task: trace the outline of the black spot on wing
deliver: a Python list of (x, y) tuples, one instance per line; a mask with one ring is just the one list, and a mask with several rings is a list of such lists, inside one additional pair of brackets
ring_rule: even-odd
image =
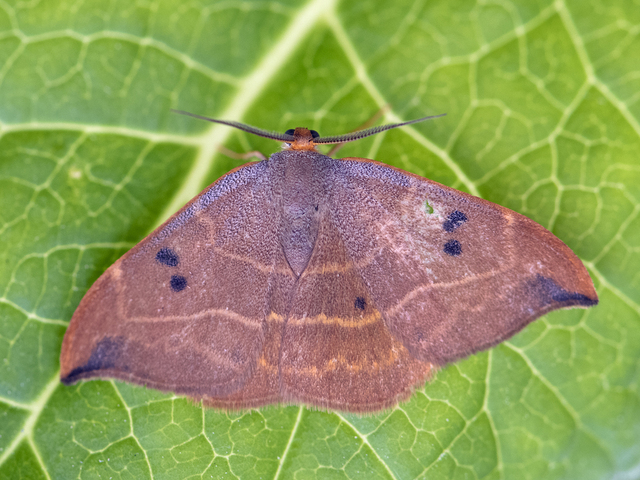
[(544, 304), (549, 304), (555, 302), (562, 303), (568, 306), (574, 305), (587, 306), (592, 306), (598, 303), (598, 299), (592, 299), (583, 294), (567, 291), (560, 286), (553, 280), (538, 273), (534, 280), (530, 282), (529, 287), (530, 294), (534, 295)]
[(71, 371), (67, 377), (61, 380), (66, 384), (74, 383), (80, 376), (85, 377), (83, 374), (99, 370), (109, 369), (115, 367), (117, 362), (123, 351), (123, 346), (124, 342), (122, 338), (116, 337), (106, 337), (97, 344), (92, 353), (89, 359), (85, 365), (78, 367)]
[(459, 241), (455, 240), (449, 240), (445, 245), (443, 250), (447, 254), (451, 256), (459, 256), (462, 252), (461, 245)]
[(179, 258), (175, 251), (166, 247), (162, 247), (157, 253), (155, 259), (160, 263), (166, 266), (173, 267), (177, 266), (179, 263)]
[(443, 229), (448, 232), (452, 232), (464, 224), (468, 220), (466, 215), (462, 212), (455, 210), (449, 215), (447, 220), (443, 224)]
[(177, 292), (181, 291), (185, 289), (187, 285), (187, 280), (185, 277), (178, 275), (173, 275), (171, 278), (170, 283), (172, 290), (176, 291)]
[(366, 306), (366, 302), (364, 298), (362, 297), (357, 297), (354, 303), (354, 307), (361, 310), (364, 310)]

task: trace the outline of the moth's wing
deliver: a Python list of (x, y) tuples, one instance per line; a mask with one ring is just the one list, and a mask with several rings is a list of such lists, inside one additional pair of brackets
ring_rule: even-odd
[(272, 209), (268, 169), (265, 161), (241, 167), (222, 177), (110, 267), (95, 283), (82, 300), (72, 319), (63, 341), (61, 357), (61, 380), (66, 383), (93, 377), (111, 377), (198, 397), (229, 394), (241, 388), (252, 374), (263, 346), (269, 287), (278, 245), (276, 227), (278, 213)]
[(227, 395), (203, 396), (203, 403), (208, 406), (226, 409), (251, 408), (282, 402), (279, 366), (283, 331), (292, 291), (297, 279), (286, 260), (283, 248), (277, 248), (274, 260), (274, 266), (269, 279), (268, 312), (264, 328), (264, 336), (263, 347), (257, 360), (257, 364), (251, 376), (241, 388)]
[(588, 307), (597, 304), (597, 295), (588, 273), (581, 261), (563, 242), (537, 223), (508, 209), (381, 163), (363, 159), (349, 158), (336, 163), (333, 170), (331, 211), (350, 260), (361, 277), (392, 334), (417, 358), (441, 365), (492, 346), (510, 337), (536, 318), (555, 309), (571, 307)]
[(381, 314), (367, 287), (347, 255), (343, 241), (325, 205), (320, 207), (321, 217), (317, 239), (312, 255), (293, 292), (282, 339), (280, 370), (283, 399), (288, 402), (302, 402), (320, 407), (356, 412), (374, 411), (391, 406), (408, 397), (416, 385), (424, 382), (431, 370), (431, 364), (413, 358), (399, 340), (391, 335), (385, 325)]

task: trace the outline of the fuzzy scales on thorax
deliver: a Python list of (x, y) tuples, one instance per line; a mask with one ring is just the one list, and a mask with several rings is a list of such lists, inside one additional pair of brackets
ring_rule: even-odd
[(281, 224), (281, 243), (286, 258), (292, 270), (299, 277), (309, 262), (317, 237), (324, 193), (325, 174), (332, 159), (317, 152), (284, 150), (271, 156), (268, 162), (272, 175), (279, 180), (274, 182), (273, 191), (277, 203), (280, 203), (282, 209)]

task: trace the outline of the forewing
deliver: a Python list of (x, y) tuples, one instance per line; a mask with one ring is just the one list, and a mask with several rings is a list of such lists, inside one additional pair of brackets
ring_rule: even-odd
[(268, 310), (264, 327), (264, 336), (263, 347), (252, 375), (241, 388), (227, 395), (203, 396), (203, 403), (208, 406), (227, 409), (250, 408), (282, 402), (279, 366), (283, 331), (293, 288), (297, 280), (286, 259), (282, 248), (278, 248), (275, 254), (275, 263), (269, 279)]
[(227, 395), (241, 388), (254, 371), (263, 345), (269, 290), (277, 249), (277, 212), (272, 208), (268, 170), (265, 162), (242, 167), (229, 173), (204, 191), (184, 208), (110, 267), (93, 285), (74, 314), (63, 342), (61, 357), (61, 377), (65, 384), (92, 377), (113, 377), (194, 396)]
[(597, 303), (597, 296), (591, 280), (583, 264), (565, 244), (537, 223), (506, 208), (374, 161), (353, 158), (337, 161), (333, 169), (331, 211), (350, 260), (364, 281), (389, 330), (419, 359), (441, 365), (494, 345), (508, 338), (538, 317), (554, 309), (570, 307), (587, 307)]
[(321, 407), (356, 412), (374, 411), (393, 405), (409, 396), (415, 386), (424, 383), (431, 370), (431, 364), (413, 358), (399, 340), (391, 335), (385, 325), (378, 306), (348, 256), (336, 226), (332, 222), (326, 205), (321, 208), (321, 220), (317, 239), (313, 253), (293, 292), (282, 339), (280, 366), (283, 399), (288, 402), (301, 402)]

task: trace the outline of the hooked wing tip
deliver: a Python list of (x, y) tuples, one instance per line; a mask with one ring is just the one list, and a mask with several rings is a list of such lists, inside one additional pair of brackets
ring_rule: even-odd
[(67, 385), (72, 384), (83, 378), (99, 376), (98, 371), (116, 367), (116, 363), (121, 355), (123, 346), (123, 339), (118, 337), (106, 337), (97, 344), (88, 360), (85, 364), (74, 367), (69, 373), (65, 375), (61, 372), (61, 382)]

